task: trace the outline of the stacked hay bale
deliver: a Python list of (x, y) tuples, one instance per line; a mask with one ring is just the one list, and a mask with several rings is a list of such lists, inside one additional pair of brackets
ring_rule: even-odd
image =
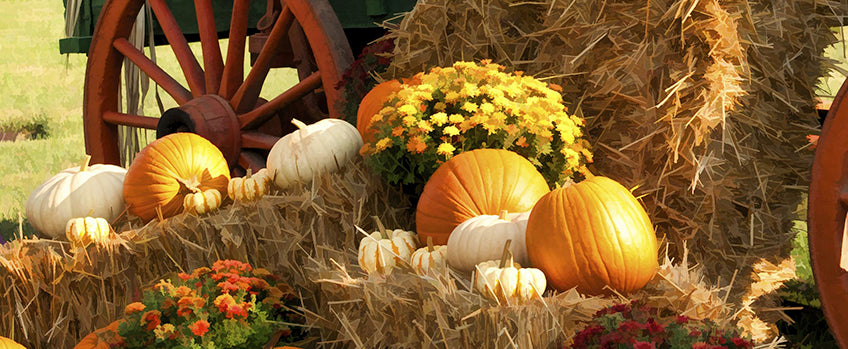
[(371, 229), (373, 225), (371, 216), (378, 215), (387, 225), (408, 227), (412, 225), (409, 203), (400, 192), (384, 184), (382, 180), (358, 163), (347, 167), (344, 172), (323, 176), (312, 185), (293, 188), (253, 203), (230, 205), (214, 214), (200, 216), (182, 214), (160, 222), (156, 220), (142, 226), (125, 221), (117, 230), (122, 232), (107, 244), (76, 248), (64, 241), (37, 239), (19, 239), (0, 246), (0, 328), (3, 334), (32, 349), (51, 348), (72, 348), (81, 337), (123, 316), (124, 306), (140, 298), (142, 287), (150, 286), (161, 279), (176, 279), (177, 273), (210, 266), (218, 259), (234, 259), (267, 269), (282, 277), (284, 281), (302, 292), (305, 309), (317, 309), (322, 302), (313, 281), (318, 275), (311, 275), (306, 268), (333, 270), (336, 265), (356, 265), (355, 246), (361, 237), (353, 226)]
[(413, 215), (406, 198), (359, 164), (347, 167), (342, 173), (326, 175), (312, 185), (294, 187), (252, 203), (230, 205), (214, 213), (200, 216), (183, 214), (132, 229), (129, 222), (123, 224), (119, 236), (104, 245), (92, 245), (87, 248), (71, 248), (64, 241), (21, 238), (0, 247), (0, 335), (11, 337), (30, 348), (72, 348), (81, 337), (121, 317), (125, 306), (140, 297), (140, 287), (153, 285), (160, 279), (176, 279), (178, 272), (211, 265), (218, 259), (234, 259), (251, 263), (254, 267), (267, 269), (292, 285), (300, 296), (310, 332), (306, 347), (478, 347), (482, 348), (562, 346), (602, 308), (631, 299), (695, 319), (709, 318), (720, 324), (732, 324), (738, 308), (723, 301), (728, 291), (703, 282), (702, 269), (665, 260), (656, 278), (642, 290), (625, 298), (584, 296), (573, 290), (561, 293), (548, 292), (543, 300), (522, 306), (499, 306), (472, 289), (469, 275), (418, 276), (406, 265), (387, 277), (368, 275), (357, 265), (357, 247), (362, 234), (356, 227), (370, 232), (375, 229), (371, 216), (378, 216), (388, 227), (410, 229)]
[(739, 273), (731, 300), (740, 300), (751, 279), (751, 265), (761, 257), (776, 263), (788, 257), (796, 212), (806, 193), (812, 156), (804, 136), (818, 129), (815, 94), (816, 80), (826, 75), (832, 63), (822, 56), (824, 48), (838, 40), (831, 29), (848, 10), (848, 4), (836, 1), (798, 0), (759, 1), (677, 0), (624, 1), (552, 0), (521, 2), (503, 0), (465, 1), (422, 0), (391, 34), (397, 40), (390, 76), (401, 77), (458, 60), (477, 60), (486, 58), (562, 86), (565, 101), (586, 118), (595, 156), (594, 171), (620, 180), (641, 196), (658, 231), (672, 246), (672, 255), (680, 257), (686, 241), (696, 261), (706, 266), (711, 282), (726, 284)]

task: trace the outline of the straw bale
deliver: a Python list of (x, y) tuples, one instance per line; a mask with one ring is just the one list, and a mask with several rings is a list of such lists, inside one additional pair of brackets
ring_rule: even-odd
[[(67, 242), (33, 238), (15, 240), (0, 247), (0, 334), (15, 339), (29, 348), (70, 348), (83, 336), (114, 321), (122, 314), (125, 305), (140, 298), (142, 287), (151, 285), (161, 279), (174, 278), (178, 272), (211, 265), (217, 259), (234, 259), (247, 262), (275, 273), (301, 292), (304, 308), (315, 309), (320, 299), (302, 265), (326, 265), (327, 270), (332, 267), (330, 259), (350, 265), (349, 255), (358, 239), (354, 225), (373, 230), (371, 216), (378, 215), (387, 225), (408, 228), (412, 225), (409, 202), (398, 190), (391, 188), (357, 161), (340, 173), (320, 177), (311, 185), (294, 188), (268, 196), (258, 202), (232, 204), (213, 214), (200, 216), (182, 214), (160, 222), (153, 221), (143, 226), (132, 220), (119, 223), (120, 235), (105, 245), (91, 245), (86, 248), (71, 248)], [(348, 246), (346, 252), (338, 246)]]
[(805, 136), (818, 130), (815, 95), (816, 80), (827, 74), (834, 64), (822, 55), (824, 48), (838, 40), (832, 29), (848, 11), (848, 3), (828, 0), (658, 0), (638, 1), (546, 0), (521, 2), (504, 0), (422, 0), (388, 36), (395, 38), (396, 46), (388, 77), (401, 77), (458, 60), (488, 59), (562, 86), (564, 98), (575, 112), (587, 118), (587, 132), (595, 153), (593, 171), (617, 179), (641, 197), (660, 235), (671, 243), (671, 255), (681, 258), (683, 242), (687, 242), (695, 261), (706, 266), (706, 276), (713, 282), (726, 282), (739, 272), (731, 299), (738, 302), (753, 276), (751, 265), (761, 257), (777, 263), (788, 257), (793, 234), (792, 221), (807, 189), (812, 158)]
[[(207, 216), (183, 215), (142, 225), (132, 219), (119, 224), (120, 234), (105, 244), (73, 249), (67, 242), (33, 238), (17, 240), (0, 247), (0, 335), (10, 336), (30, 348), (71, 348), (81, 337), (119, 318), (125, 305), (140, 298), (141, 289), (162, 279), (175, 278), (177, 272), (210, 265), (217, 259), (239, 259), (282, 276), (300, 296), (310, 335), (308, 347), (473, 347), (488, 348), (514, 346), (525, 348), (562, 346), (576, 331), (584, 327), (596, 311), (615, 303), (640, 299), (650, 306), (672, 310), (696, 319), (710, 318), (720, 323), (734, 324), (740, 308), (726, 302), (729, 287), (720, 288), (704, 281), (703, 268), (689, 265), (686, 259), (675, 262), (667, 256), (656, 277), (642, 290), (629, 296), (587, 297), (572, 290), (558, 293), (549, 290), (542, 299), (523, 306), (498, 305), (471, 289), (471, 275), (456, 273), (420, 277), (405, 265), (387, 277), (369, 276), (356, 263), (357, 244), (364, 232), (376, 229), (372, 216), (379, 216), (387, 227), (411, 229), (413, 213), (408, 201), (398, 188), (388, 187), (359, 161), (337, 174), (322, 176), (314, 184), (276, 193), (253, 203), (235, 203)], [(775, 267), (764, 264), (764, 275)], [(748, 304), (752, 312), (758, 305)]]

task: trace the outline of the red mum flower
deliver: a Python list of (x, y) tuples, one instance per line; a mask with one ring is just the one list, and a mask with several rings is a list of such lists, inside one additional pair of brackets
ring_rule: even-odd
[(634, 344), (633, 348), (636, 349), (656, 349), (656, 347), (653, 343), (638, 341), (637, 340)]
[(160, 318), (161, 314), (158, 310), (152, 310), (147, 312), (142, 316), (141, 321), (142, 325), (146, 324), (146, 330), (151, 331), (161, 324)]

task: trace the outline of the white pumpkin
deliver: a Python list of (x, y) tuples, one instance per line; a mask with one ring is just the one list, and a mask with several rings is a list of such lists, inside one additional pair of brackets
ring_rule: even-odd
[(268, 192), (271, 179), (266, 168), (258, 170), (256, 174), (252, 174), (250, 169), (247, 170), (247, 174), (243, 177), (231, 178), (228, 184), (228, 188), (227, 190), (229, 198), (235, 201), (251, 201), (258, 200)]
[(378, 230), (361, 239), (358, 250), (358, 260), (360, 267), (369, 274), (377, 273), (383, 275), (389, 275), (398, 264), (405, 263), (409, 263), (412, 254), (416, 249), (416, 236), (414, 232), (398, 229), (392, 230), (388, 230), (383, 227), (382, 223), (378, 221)]
[(98, 217), (111, 221), (118, 217), (124, 210), (125, 205), (122, 193), (126, 170), (118, 166), (98, 164), (89, 166), (90, 156), (87, 155), (81, 166), (65, 169), (47, 180), (32, 191), (26, 203), (26, 212), (27, 218), (34, 229), (52, 238), (58, 238), (64, 234), (67, 222), (72, 218), (85, 216)]
[(199, 214), (205, 214), (217, 210), (220, 206), (222, 202), (222, 195), (218, 190), (214, 188), (187, 194), (184, 197), (183, 203), (184, 211), (188, 213)]
[(529, 259), (527, 255), (525, 243), (525, 233), (530, 212), (514, 214), (508, 214), (505, 210), (499, 215), (482, 215), (471, 218), (458, 225), (450, 234), (447, 244), (447, 255), (449, 265), (458, 270), (466, 272), (471, 272), (477, 264), (484, 261), (498, 259), (501, 255), (501, 250), (507, 240), (513, 240), (511, 250), (518, 264), (529, 265)]
[(447, 246), (445, 245), (434, 246), (432, 242), (432, 237), (428, 236), (427, 246), (418, 249), (413, 252), (410, 259), (410, 265), (415, 272), (420, 275), (427, 275), (431, 273), (443, 273), (446, 271), (447, 251)]
[(542, 296), (546, 288), (546, 277), (541, 270), (534, 268), (522, 268), (519, 264), (514, 263), (509, 248), (511, 240), (507, 240), (503, 249), (503, 254), (500, 260), (485, 261), (475, 266), (476, 271), (473, 282), (477, 291), (487, 298), (497, 301), (500, 305), (519, 305)]
[(362, 138), (354, 126), (343, 120), (328, 118), (309, 125), (295, 119), (291, 120), (299, 129), (279, 139), (272, 148), (268, 156), (266, 165), (277, 186), (282, 189), (298, 182), (308, 183), (312, 181), (313, 177), (326, 173), (337, 171), (356, 156), (363, 144)]
[(109, 222), (102, 218), (98, 217), (81, 217), (71, 219), (67, 222), (65, 234), (68, 239), (73, 245), (85, 247), (93, 242), (97, 243), (101, 243), (107, 240), (111, 235), (115, 234)]

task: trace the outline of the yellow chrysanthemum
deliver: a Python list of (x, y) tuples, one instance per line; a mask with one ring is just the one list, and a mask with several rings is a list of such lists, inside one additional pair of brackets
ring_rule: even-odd
[(376, 143), (375, 147), (377, 152), (383, 151), (384, 150), (392, 145), (392, 141), (390, 138), (386, 137), (381, 139)]
[(418, 120), (415, 116), (410, 115), (403, 117), (403, 122), (405, 126), (410, 127), (416, 124)]
[(495, 107), (491, 103), (485, 102), (487, 103), (482, 103), (479, 108), (482, 112), (491, 114), (492, 113), (495, 111)]
[(470, 113), (472, 113), (476, 112), (478, 108), (477, 104), (476, 104), (472, 102), (465, 102), (461, 108), (461, 109), (466, 111)]
[(446, 113), (442, 112), (437, 113), (430, 116), (430, 120), (437, 126), (440, 126), (448, 121), (448, 117)]
[(414, 115), (418, 113), (418, 109), (414, 106), (410, 104), (405, 104), (398, 108), (398, 112), (399, 112), (405, 115), (410, 116)]
[(418, 127), (420, 131), (424, 133), (428, 133), (433, 130), (431, 123), (425, 120), (420, 120), (418, 123)]
[(465, 121), (465, 119), (462, 115), (458, 114), (451, 114), (449, 117), (449, 122), (454, 123), (454, 124), (459, 123)]
[(453, 126), (448, 126), (443, 129), (443, 133), (448, 136), (455, 136), (460, 134), (460, 130), (457, 127)]
[(452, 155), (453, 153), (456, 149), (452, 144), (448, 143), (442, 143), (438, 146), (437, 150), (437, 154), (442, 155)]

